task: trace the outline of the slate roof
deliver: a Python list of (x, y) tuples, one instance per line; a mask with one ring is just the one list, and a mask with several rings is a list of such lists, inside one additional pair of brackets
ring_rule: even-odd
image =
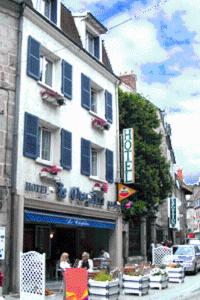
[(61, 28), (66, 35), (70, 37), (73, 41), (81, 47), (82, 47), (82, 43), (77, 29), (73, 18), (71, 14), (71, 11), (69, 10), (62, 4), (61, 7)]
[(102, 61), (103, 63), (110, 72), (113, 72), (112, 66), (111, 65), (110, 60), (107, 53), (103, 40), (102, 43)]

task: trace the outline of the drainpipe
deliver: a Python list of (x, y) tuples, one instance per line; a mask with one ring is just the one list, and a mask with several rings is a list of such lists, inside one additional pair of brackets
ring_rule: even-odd
[(16, 267), (15, 263), (14, 254), (16, 250), (14, 246), (14, 245), (13, 241), (14, 235), (16, 240), (17, 238), (15, 235), (16, 230), (16, 226), (15, 219), (16, 218), (15, 211), (16, 199), (17, 195), (16, 190), (17, 167), (18, 147), (18, 130), (19, 118), (20, 96), (20, 88), (21, 76), (20, 78), (21, 70), (21, 57), (22, 43), (22, 39), (23, 19), (24, 5), (23, 3), (19, 3), (19, 12), (18, 35), (18, 44), (17, 51), (16, 74), (16, 82), (15, 105), (14, 125), (13, 132), (13, 142), (12, 161), (11, 184), (11, 231), (10, 246), (11, 252), (12, 272), (10, 272), (10, 287), (12, 290), (16, 290), (15, 282), (14, 281), (14, 277), (12, 273), (15, 272)]
[(117, 152), (117, 166), (116, 164), (117, 170), (117, 182), (120, 182), (120, 144), (119, 139), (120, 141), (119, 132), (119, 108), (118, 97), (118, 93), (119, 81), (116, 81), (115, 84), (115, 91), (116, 107), (116, 128), (117, 126), (116, 135)]

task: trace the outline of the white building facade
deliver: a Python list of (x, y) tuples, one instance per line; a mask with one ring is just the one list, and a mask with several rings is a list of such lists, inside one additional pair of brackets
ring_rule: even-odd
[(21, 62), (18, 125), (18, 142), (16, 146), (16, 185), (14, 201), (15, 210), (14, 217), (14, 233), (16, 237), (13, 244), (13, 288), (18, 289), (19, 259), (19, 251), (26, 251), (35, 250), (46, 253), (47, 265), (47, 277), (51, 278), (55, 277), (55, 267), (61, 253), (65, 251), (69, 253), (71, 262), (80, 257), (82, 251), (88, 251), (92, 257), (98, 257), (101, 246), (109, 251), (113, 265), (122, 267), (122, 221), (116, 201), (116, 184), (119, 180), (118, 101), (118, 89), (119, 79), (113, 74), (102, 40), (102, 34), (106, 34), (106, 28), (101, 24), (89, 13), (74, 16), (58, 1), (35, 0), (32, 7), (27, 5), (23, 6), (23, 14), (21, 18), (22, 39), (21, 48)]

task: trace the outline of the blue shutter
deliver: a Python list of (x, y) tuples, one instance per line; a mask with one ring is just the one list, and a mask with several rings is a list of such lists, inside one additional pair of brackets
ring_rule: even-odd
[(94, 55), (98, 60), (100, 56), (99, 54), (100, 52), (99, 49), (100, 51), (99, 46), (100, 46), (99, 43), (99, 37), (95, 37), (94, 40)]
[(91, 149), (91, 145), (90, 141), (89, 141), (85, 139), (81, 138), (81, 174), (88, 176), (90, 176), (90, 159)]
[(23, 155), (30, 158), (35, 159), (38, 157), (39, 153), (39, 122), (38, 117), (37, 117), (26, 112), (25, 114), (24, 125), (24, 142)]
[(90, 110), (91, 102), (91, 89), (90, 78), (89, 78), (83, 74), (81, 74), (81, 105), (88, 110)]
[(30, 36), (29, 36), (28, 40), (28, 44), (27, 61), (27, 75), (37, 80), (41, 79), (40, 78), (40, 43), (34, 39)]
[(57, 24), (57, 0), (52, 0), (51, 9), (51, 21), (56, 24)]
[(106, 150), (106, 179), (109, 183), (113, 183), (113, 152), (107, 149)]
[(61, 131), (61, 167), (62, 165), (63, 169), (70, 170), (72, 167), (72, 136), (71, 132), (67, 131), (63, 129)]
[(113, 118), (112, 103), (112, 94), (110, 93), (106, 90), (105, 93), (105, 117), (108, 122), (111, 123), (113, 122)]
[(62, 92), (66, 98), (67, 97), (68, 99), (72, 99), (72, 66), (70, 64), (63, 60), (62, 63), (62, 89), (61, 87)]

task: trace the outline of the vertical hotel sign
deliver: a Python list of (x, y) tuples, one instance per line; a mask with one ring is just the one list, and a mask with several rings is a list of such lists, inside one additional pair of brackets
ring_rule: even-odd
[(176, 227), (177, 213), (177, 209), (176, 198), (172, 197), (171, 199), (170, 197), (170, 228), (174, 228)]
[(134, 132), (133, 128), (123, 129), (123, 149), (124, 167), (124, 183), (128, 184), (133, 183), (134, 183), (135, 179), (134, 165)]

